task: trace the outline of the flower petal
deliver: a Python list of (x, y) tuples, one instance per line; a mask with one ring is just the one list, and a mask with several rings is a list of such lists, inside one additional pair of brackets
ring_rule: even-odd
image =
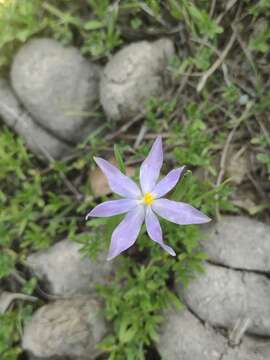
[(104, 159), (98, 157), (94, 157), (95, 161), (107, 178), (110, 187), (113, 192), (121, 196), (134, 199), (141, 197), (141, 192), (139, 188), (134, 181), (125, 175), (117, 168)]
[(206, 223), (212, 220), (207, 216), (187, 203), (179, 202), (172, 201), (167, 199), (156, 199), (152, 205), (152, 209), (160, 216), (174, 223), (182, 225), (189, 224), (197, 224)]
[(129, 199), (120, 199), (118, 200), (113, 200), (104, 202), (98, 205), (87, 214), (86, 219), (87, 221), (88, 217), (108, 217), (124, 213), (129, 211), (137, 205), (138, 205), (138, 201), (137, 200)]
[(150, 192), (151, 192), (154, 187), (159, 176), (161, 167), (163, 162), (163, 158), (162, 141), (161, 137), (159, 135), (155, 141), (147, 157), (143, 162), (140, 168), (140, 182), (143, 193)]
[(160, 181), (159, 181), (155, 187), (152, 191), (153, 194), (158, 198), (162, 197), (174, 188), (179, 180), (180, 177), (182, 173), (185, 168), (185, 166), (178, 168), (171, 171)]
[(156, 242), (166, 251), (171, 255), (174, 256), (176, 255), (173, 249), (165, 244), (164, 244), (162, 236), (162, 230), (159, 221), (157, 217), (152, 210), (150, 206), (148, 206), (146, 210), (146, 214), (145, 221), (147, 232), (149, 236), (152, 240)]
[(144, 220), (145, 214), (144, 205), (138, 205), (133, 209), (128, 212), (122, 221), (115, 229), (112, 235), (110, 248), (107, 260), (110, 260), (118, 255), (122, 252), (127, 249), (134, 244), (139, 234), (142, 225)]

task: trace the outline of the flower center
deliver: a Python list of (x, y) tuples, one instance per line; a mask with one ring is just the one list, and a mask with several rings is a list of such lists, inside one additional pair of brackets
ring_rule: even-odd
[(153, 203), (154, 199), (151, 193), (150, 192), (146, 192), (143, 198), (143, 202), (148, 205), (151, 205)]

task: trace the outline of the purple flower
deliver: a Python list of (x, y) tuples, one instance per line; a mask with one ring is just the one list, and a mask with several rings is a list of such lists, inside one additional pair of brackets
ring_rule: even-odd
[(155, 141), (148, 156), (143, 162), (140, 168), (140, 189), (134, 181), (120, 172), (120, 170), (105, 160), (99, 157), (93, 158), (107, 178), (110, 187), (113, 192), (123, 197), (123, 199), (107, 201), (98, 205), (86, 215), (86, 219), (89, 217), (109, 217), (119, 214), (126, 213), (125, 217), (115, 229), (112, 234), (110, 247), (108, 256), (108, 260), (112, 259), (133, 245), (138, 237), (141, 227), (145, 221), (147, 232), (150, 238), (157, 243), (172, 256), (176, 255), (173, 249), (163, 242), (162, 230), (157, 215), (167, 220), (180, 225), (208, 223), (211, 219), (207, 216), (187, 203), (171, 201), (162, 197), (172, 190), (177, 183), (185, 167), (184, 166), (170, 171), (162, 180), (158, 181), (163, 161), (163, 157), (162, 140), (160, 135)]

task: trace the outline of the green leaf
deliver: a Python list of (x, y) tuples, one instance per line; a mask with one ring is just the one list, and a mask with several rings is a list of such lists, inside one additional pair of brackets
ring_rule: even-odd
[(15, 265), (15, 258), (12, 254), (8, 253), (5, 253), (1, 252), (0, 255), (0, 279), (4, 277), (9, 275), (14, 269)]
[(219, 34), (223, 32), (223, 28), (217, 24), (214, 20), (210, 19), (208, 14), (204, 9), (200, 9), (197, 7), (191, 2), (188, 5), (188, 10), (190, 14), (191, 17), (196, 25), (200, 33), (203, 34), (207, 35), (208, 37), (212, 39), (214, 38), (216, 34)]
[(261, 162), (265, 164), (270, 163), (270, 155), (261, 153), (257, 155), (257, 159)]
[(196, 259), (201, 260), (207, 260), (209, 257), (206, 253), (202, 252), (197, 252), (194, 256)]
[(123, 172), (125, 175), (125, 166), (122, 156), (120, 149), (117, 144), (114, 144), (114, 152), (115, 158), (117, 162), (119, 168), (121, 172)]
[(110, 352), (116, 349), (117, 348), (115, 344), (116, 342), (116, 341), (115, 337), (112, 335), (108, 335), (98, 344), (98, 348), (102, 350), (103, 351)]
[(97, 20), (89, 20), (91, 21), (87, 21), (84, 25), (84, 29), (87, 30), (95, 30), (103, 28), (104, 26), (102, 22)]
[(121, 323), (118, 335), (119, 337), (119, 341), (124, 344), (130, 342), (136, 334), (137, 330), (137, 328), (131, 323), (130, 319), (128, 319), (126, 320), (121, 322)]

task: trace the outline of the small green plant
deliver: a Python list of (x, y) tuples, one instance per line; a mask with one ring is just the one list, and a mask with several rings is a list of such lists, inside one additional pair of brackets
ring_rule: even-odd
[(258, 52), (265, 53), (265, 54), (269, 51), (270, 41), (270, 28), (269, 23), (266, 21), (258, 24), (256, 31), (250, 39), (249, 46), (250, 49)]
[[(145, 359), (145, 352), (152, 342), (158, 341), (158, 329), (163, 319), (162, 312), (173, 304), (179, 308), (183, 306), (180, 300), (174, 293), (172, 279), (174, 279), (174, 286), (187, 285), (197, 272), (203, 272), (203, 266), (202, 261), (208, 257), (197, 248), (201, 236), (197, 226), (178, 227), (165, 221), (162, 224), (165, 240), (176, 250), (177, 258), (170, 257), (148, 238), (144, 227), (137, 243), (140, 253), (133, 259), (126, 255), (119, 258), (114, 281), (110, 285), (98, 287), (98, 291), (105, 304), (105, 314), (108, 320), (113, 322), (113, 334), (105, 338), (100, 345), (101, 350), (108, 352), (110, 360), (119, 359), (141, 360)], [(191, 176), (187, 174), (172, 196), (174, 200), (190, 201), (213, 213), (216, 202), (215, 195), (219, 193), (221, 202), (224, 208), (231, 209), (227, 198), (228, 190), (223, 186), (219, 189), (209, 189), (209, 185), (205, 184), (203, 186), (198, 182), (192, 185)], [(112, 229), (120, 219), (116, 219), (114, 224), (110, 223), (106, 241), (108, 245)], [(208, 192), (204, 191), (208, 188)]]
[[(105, 308), (105, 314), (108, 320), (113, 322), (113, 334), (109, 335), (101, 342), (100, 347), (103, 351), (107, 352), (110, 360), (119, 359), (141, 360), (145, 359), (146, 350), (153, 342), (158, 341), (158, 329), (163, 319), (162, 312), (173, 304), (180, 308), (183, 306), (180, 300), (174, 293), (174, 287), (180, 284), (187, 286), (190, 280), (199, 272), (203, 272), (203, 262), (208, 256), (200, 251), (198, 246), (201, 235), (197, 226), (177, 226), (166, 221), (162, 221), (163, 235), (166, 242), (176, 250), (177, 258), (169, 256), (150, 240), (146, 233), (147, 228), (143, 227), (136, 246), (138, 251), (131, 249), (131, 257), (126, 254), (118, 259), (114, 281), (110, 285), (98, 286), (98, 292), (104, 300)], [(218, 189), (210, 183), (201, 181), (187, 172), (174, 191), (170, 198), (174, 200), (188, 202), (210, 214), (214, 214), (217, 202), (221, 209), (229, 211), (235, 210), (228, 199), (230, 188), (224, 183)], [(180, 165), (192, 160), (191, 165), (197, 165), (199, 157), (202, 164), (208, 164), (210, 168), (211, 161), (210, 150), (211, 138), (207, 136), (198, 148), (191, 140), (193, 136), (198, 139), (197, 127), (196, 123), (198, 114), (195, 105), (191, 103), (188, 110), (189, 114), (186, 126), (178, 133), (185, 142), (184, 150), (181, 156), (181, 163), (175, 158), (176, 164)], [(119, 216), (107, 220), (102, 218), (102, 223), (98, 224), (95, 219), (92, 226), (102, 226), (106, 245), (103, 250), (107, 248), (114, 228), (120, 221)], [(116, 156), (120, 166), (124, 163), (122, 156), (123, 151), (117, 147)], [(150, 106), (148, 114), (154, 127), (153, 106)], [(153, 99), (151, 104), (165, 105), (164, 103)], [(145, 155), (148, 150), (142, 145), (141, 152)], [(83, 251), (89, 255), (90, 248), (85, 246)], [(98, 242), (91, 242), (92, 249), (98, 246)], [(167, 115), (173, 111), (175, 106), (168, 106), (170, 110)], [(178, 144), (175, 148), (183, 149)], [(204, 148), (202, 153), (200, 146)]]
[(21, 351), (20, 347), (18, 345), (14, 345), (14, 343), (19, 343), (20, 337), (18, 330), (18, 312), (10, 312), (7, 314), (0, 314), (0, 325), (1, 323), (0, 332), (0, 353), (1, 359), (6, 360), (16, 360)]
[(259, 146), (259, 152), (257, 155), (257, 160), (263, 164), (264, 164), (270, 180), (270, 156), (269, 152), (270, 144), (270, 138), (267, 133), (259, 137), (253, 138), (251, 141), (252, 144)]

